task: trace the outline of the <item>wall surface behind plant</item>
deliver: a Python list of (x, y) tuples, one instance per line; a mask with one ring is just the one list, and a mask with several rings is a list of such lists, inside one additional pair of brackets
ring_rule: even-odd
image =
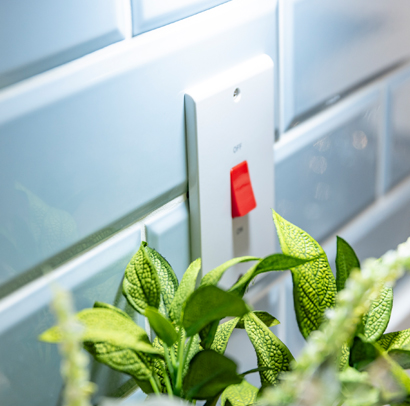
[[(261, 53), (269, 55), (275, 63), (275, 128), (271, 143), (275, 164), (275, 210), (325, 244), (331, 264), (335, 254), (335, 233), (347, 239), (356, 248), (360, 258), (380, 255), (410, 236), (410, 5), (407, 0), (231, 0), (73, 0), (69, 2), (7, 0), (0, 3), (0, 403), (5, 406), (58, 406), (62, 388), (57, 348), (37, 341), (38, 334), (54, 323), (49, 309), (51, 281), (73, 291), (78, 310), (91, 306), (96, 299), (127, 308), (119, 292), (124, 267), (143, 239), (163, 254), (181, 277), (191, 259), (184, 111), (184, 90)], [(289, 274), (267, 276), (252, 286), (246, 297), (255, 307), (270, 311), (282, 322), (274, 330), (296, 356), (303, 344), (293, 313), (292, 290)], [(92, 379), (99, 384), (98, 395), (123, 395), (136, 389), (130, 379), (101, 365), (92, 364)], [(247, 338), (236, 331), (227, 352), (236, 359), (248, 347)], [(391, 329), (404, 323), (410, 312), (394, 310)], [(240, 370), (255, 366), (252, 349), (240, 362)], [(396, 301), (405, 296), (406, 280), (401, 281)], [(135, 314), (135, 320), (143, 326), (146, 322)]]

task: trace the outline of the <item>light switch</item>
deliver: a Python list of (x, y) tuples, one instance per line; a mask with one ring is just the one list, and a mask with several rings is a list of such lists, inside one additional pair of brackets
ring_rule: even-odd
[(247, 215), (251, 211), (256, 208), (256, 202), (251, 182), (247, 161), (245, 160), (231, 169), (231, 192), (232, 214), (232, 218), (241, 217)]
[[(202, 272), (206, 273), (233, 257), (248, 255), (263, 257), (274, 253), (274, 229), (271, 210), (273, 206), (273, 184), (274, 100), (273, 85), (274, 73), (272, 60), (266, 55), (260, 55), (217, 75), (185, 91), (185, 104), (189, 177), (189, 197), (192, 259), (202, 257)], [(226, 287), (235, 282), (239, 275), (253, 264), (246, 263), (228, 272), (221, 286)]]

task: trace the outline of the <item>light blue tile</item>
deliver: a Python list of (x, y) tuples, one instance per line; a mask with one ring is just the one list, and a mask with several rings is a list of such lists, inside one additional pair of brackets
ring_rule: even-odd
[(379, 92), (367, 96), (363, 99), (358, 98), (354, 101), (347, 100), (335, 110), (331, 110), (300, 127), (291, 135), (289, 140), (278, 144), (276, 149), (277, 157), (275, 168), (275, 205), (278, 213), (313, 236), (316, 240), (322, 240), (367, 206), (375, 199), (377, 158), (380, 133), (379, 113)]
[(180, 203), (174, 208), (164, 214), (154, 218), (146, 223), (147, 241), (150, 247), (155, 249), (169, 262), (180, 281), (185, 271), (188, 267), (190, 263), (190, 237), (189, 224), (188, 201)]
[(356, 241), (352, 245), (360, 260), (363, 261), (369, 257), (378, 258), (391, 249), (396, 249), (399, 244), (407, 240), (410, 236), (410, 201), (402, 201), (395, 210), (390, 213), (384, 215), (383, 221), (378, 220), (374, 226), (369, 232), (362, 236)]
[(177, 21), (229, 1), (230, 0), (174, 0), (171, 2), (168, 0), (131, 0), (133, 21), (133, 35), (137, 35)]
[[(52, 72), (18, 90), (10, 88), (0, 93), (0, 195), (7, 197), (0, 200), (0, 247), (4, 248), (0, 255), (0, 285), (10, 281), (14, 286), (6, 288), (6, 294), (15, 288), (14, 279), (29, 275), (25, 271), (45, 261), (53, 266), (87, 249), (137, 219), (186, 192), (187, 182), (184, 100), (184, 90), (255, 56), (255, 43), (259, 53), (275, 56), (275, 35), (273, 31), (276, 9), (270, 0), (258, 0), (258, 6), (245, 2), (232, 2), (185, 20), (181, 26), (176, 24), (171, 33), (159, 37), (156, 30), (124, 43), (114, 52), (109, 48), (100, 51), (98, 57), (75, 62), (61, 68), (58, 75)], [(231, 49), (222, 54), (217, 49)]]
[(388, 118), (390, 119), (389, 128), (389, 155), (388, 159), (389, 165), (389, 169), (388, 187), (390, 188), (410, 174), (410, 83), (410, 70), (406, 70), (408, 71), (401, 75), (394, 81), (389, 89), (389, 111)]
[[(5, 406), (31, 406), (56, 405), (61, 395), (62, 385), (59, 369), (60, 360), (56, 345), (39, 342), (37, 336), (55, 323), (49, 308), (51, 295), (49, 282), (53, 282), (64, 288), (73, 290), (77, 310), (92, 307), (96, 300), (117, 305), (128, 312), (141, 325), (145, 325), (142, 316), (136, 314), (121, 296), (122, 277), (127, 264), (140, 245), (140, 229), (134, 226), (109, 240), (83, 256), (59, 269), (53, 274), (38, 280), (0, 302), (0, 403)], [(91, 365), (91, 377), (99, 386), (96, 396), (112, 394), (130, 378), (125, 375), (115, 372), (93, 361)]]
[(4, 0), (0, 4), (0, 88), (67, 62), (120, 40), (124, 38), (124, 25), (125, 19), (122, 0), (72, 0), (68, 2), (59, 2), (48, 0), (38, 0), (33, 2), (22, 0)]
[(409, 57), (408, 39), (410, 35), (409, 18), (410, 14), (410, 3), (406, 0), (392, 0), (388, 2), (369, 0), (338, 0), (334, 1), (320, 0), (281, 0), (281, 39), (282, 81), (284, 114), (282, 126), (286, 129), (294, 119), (315, 108), (337, 100), (343, 93)]

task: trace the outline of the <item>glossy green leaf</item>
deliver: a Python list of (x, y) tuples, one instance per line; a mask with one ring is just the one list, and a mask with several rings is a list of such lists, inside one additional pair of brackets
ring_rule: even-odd
[(261, 368), (266, 367), (273, 368), (267, 371), (261, 371), (260, 375), (262, 386), (269, 385), (273, 385), (277, 383), (279, 378), (280, 373), (289, 370), (290, 362), (294, 359), (289, 350), (282, 341), (278, 339), (260, 319), (252, 313), (248, 313), (244, 318), (245, 322), (245, 328), (255, 350), (257, 355), (258, 365)]
[(410, 329), (401, 331), (384, 334), (377, 342), (384, 350), (389, 351), (395, 350), (406, 349), (410, 350)]
[(235, 384), (239, 384), (243, 378), (237, 374), (237, 367), (234, 361), (212, 350), (204, 350), (195, 355), (190, 364), (188, 372), (183, 383), (183, 389), (188, 399), (197, 399), (204, 400), (211, 399), (230, 385)]
[(393, 292), (392, 288), (388, 287), (384, 287), (380, 295), (379, 299), (373, 302), (369, 311), (363, 319), (364, 328), (363, 329), (363, 334), (368, 342), (374, 342), (378, 340), (382, 335), (387, 327), (390, 319), (393, 303)]
[(218, 404), (219, 399), (221, 395), (221, 393), (218, 394), (212, 398), (207, 400), (204, 405), (205, 406), (217, 406)]
[(228, 261), (207, 273), (201, 280), (200, 287), (215, 285), (219, 282), (223, 275), (228, 269), (237, 264), (252, 261), (259, 261), (260, 258), (249, 256), (245, 256), (243, 257), (235, 258)]
[(288, 270), (295, 267), (299, 266), (305, 263), (310, 261), (312, 259), (307, 259), (295, 257), (289, 255), (281, 254), (274, 254), (267, 257), (262, 260), (249, 270), (240, 278), (238, 282), (229, 289), (229, 291), (241, 297), (245, 294), (248, 287), (251, 282), (254, 278), (260, 274), (273, 271), (281, 271)]
[(148, 381), (152, 376), (153, 365), (151, 359), (143, 354), (127, 349), (122, 348), (106, 343), (89, 343), (85, 342), (84, 346), (87, 351), (92, 354), (95, 359), (100, 362), (107, 365), (113, 369), (130, 375), (138, 381)]
[(375, 360), (378, 354), (376, 350), (373, 345), (364, 341), (364, 337), (360, 334), (359, 337), (355, 337), (352, 345), (350, 351), (350, 358), (351, 364), (357, 369), (361, 370), (367, 366), (370, 363)]
[(178, 288), (178, 280), (171, 266), (164, 257), (161, 256), (156, 250), (151, 248), (147, 246), (146, 250), (151, 260), (157, 271), (158, 276), (160, 283), (160, 289), (161, 297), (159, 311), (166, 316), (169, 316), (169, 311), (176, 292)]
[(205, 349), (210, 349), (212, 345), (215, 338), (215, 336), (219, 326), (220, 319), (218, 319), (208, 324), (199, 331), (199, 335), (201, 339), (201, 346)]
[(219, 325), (215, 335), (215, 337), (211, 346), (211, 349), (219, 353), (220, 354), (224, 354), (230, 337), (232, 333), (240, 319), (238, 317), (226, 322)]
[(410, 329), (401, 331), (384, 334), (376, 343), (381, 346), (385, 351), (387, 351), (391, 358), (400, 365), (403, 369), (410, 369)]
[(303, 259), (309, 259), (310, 261), (304, 264), (291, 269), (293, 281), (293, 290), (295, 310), (297, 320), (299, 328), (303, 336), (307, 338), (311, 332), (318, 329), (323, 320), (324, 314), (327, 309), (335, 305), (336, 292), (336, 282), (327, 259), (327, 257), (320, 245), (310, 236), (305, 232), (284, 219), (275, 212), (273, 212), (273, 216), (277, 230), (281, 247), (284, 254)]
[(247, 313), (249, 309), (245, 302), (240, 298), (215, 286), (210, 285), (197, 289), (187, 300), (183, 316), (183, 327), (185, 328), (187, 336), (191, 336), (197, 333), (208, 324), (216, 320), (220, 320), (225, 317), (240, 317)]
[(243, 380), (240, 384), (232, 385), (228, 386), (224, 391), (221, 396), (221, 406), (225, 406), (228, 400), (232, 406), (245, 406), (252, 405), (256, 400), (258, 392), (258, 388), (252, 385), (245, 380)]
[(132, 307), (138, 312), (142, 314), (147, 306), (158, 308), (160, 303), (160, 282), (155, 268), (146, 250), (146, 242), (142, 242), (138, 251), (134, 256), (126, 267), (123, 283), (123, 293)]
[(182, 278), (181, 282), (176, 292), (170, 308), (170, 318), (178, 323), (182, 321), (182, 312), (184, 304), (187, 298), (194, 292), (198, 275), (201, 268), (201, 259), (199, 258), (191, 263), (187, 270), (184, 274)]
[(155, 332), (157, 336), (169, 346), (171, 346), (178, 340), (178, 335), (174, 327), (171, 322), (162, 315), (161, 315), (157, 309), (148, 306), (145, 310), (145, 316), (147, 317), (151, 327)]
[(346, 280), (347, 280), (352, 270), (352, 269), (359, 268), (360, 270), (360, 263), (358, 259), (356, 254), (353, 249), (345, 240), (340, 237), (337, 237), (337, 243), (336, 266), (336, 281), (337, 291), (344, 289)]
[(120, 315), (127, 318), (128, 319), (132, 320), (132, 319), (127, 313), (113, 305), (102, 302), (96, 301), (93, 307), (96, 308), (104, 308), (112, 310), (116, 312)]
[[(272, 327), (281, 323), (277, 320), (275, 317), (264, 311), (253, 311), (253, 314), (259, 318), (267, 327)], [(236, 328), (243, 329), (245, 328), (244, 320), (242, 317), (238, 323), (237, 322)]]
[[(94, 308), (83, 310), (77, 314), (78, 320), (86, 327), (82, 338), (84, 342), (97, 343), (105, 343), (122, 348), (130, 349), (135, 351), (153, 355), (161, 355), (163, 354), (152, 346), (145, 331), (131, 320), (119, 314), (115, 311), (105, 308)], [(61, 342), (62, 334), (59, 326), (55, 326), (43, 333), (39, 338), (40, 340), (53, 343)]]

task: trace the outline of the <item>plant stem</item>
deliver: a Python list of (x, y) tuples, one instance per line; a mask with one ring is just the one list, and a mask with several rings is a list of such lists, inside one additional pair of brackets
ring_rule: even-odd
[(185, 366), (191, 347), (194, 337), (195, 336), (191, 336), (189, 339), (187, 347), (184, 353), (184, 357), (183, 364)]
[(172, 347), (171, 346), (170, 351), (171, 359), (174, 370), (177, 369), (177, 360), (175, 354), (175, 353)]
[(168, 374), (166, 370), (165, 365), (161, 364), (164, 376), (165, 383), (169, 397), (172, 399), (173, 397), (173, 392), (170, 380), (169, 379)]
[(158, 395), (160, 395), (160, 392), (156, 381), (153, 376), (149, 379), (149, 381), (153, 389), (155, 394)]
[(171, 353), (173, 352), (173, 348), (171, 347), (170, 349), (164, 342), (164, 352), (166, 364), (170, 373), (173, 382), (175, 385), (175, 371), (173, 363), (171, 362), (170, 355), (170, 351)]
[(175, 390), (175, 394), (178, 396), (180, 395), (182, 386), (182, 375), (184, 364), (184, 350), (185, 338), (181, 326), (180, 331), (180, 339), (178, 349), (178, 364), (177, 377)]

